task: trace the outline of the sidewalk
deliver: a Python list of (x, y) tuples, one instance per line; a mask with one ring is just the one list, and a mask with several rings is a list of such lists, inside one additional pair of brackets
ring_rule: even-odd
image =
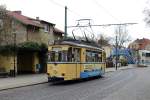
[[(136, 64), (130, 64), (127, 66), (122, 66), (117, 68), (117, 70), (122, 70), (134, 68), (136, 67)], [(106, 72), (111, 72), (116, 71), (116, 68), (114, 67), (110, 68), (106, 68)]]
[(0, 90), (3, 90), (13, 88), (21, 87), (25, 86), (38, 84), (48, 82), (47, 77), (47, 75), (45, 74), (33, 74), (31, 75), (22, 75), (15, 77), (1, 78), (0, 79)]

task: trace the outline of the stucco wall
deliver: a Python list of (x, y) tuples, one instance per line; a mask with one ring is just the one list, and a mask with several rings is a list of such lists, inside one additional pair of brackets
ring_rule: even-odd
[(26, 31), (26, 26), (19, 22), (19, 21), (14, 20), (11, 22), (16, 23), (14, 25), (7, 27), (7, 31), (3, 30), (3, 31), (0, 35), (1, 44), (4, 45), (10, 44), (14, 44), (14, 40), (15, 41), (17, 41), (15, 43), (18, 43), (16, 44), (21, 43), (25, 41), (26, 41), (26, 34), (27, 36)]
[(140, 60), (141, 62), (145, 63), (146, 62), (150, 63), (150, 57), (146, 57), (145, 54), (146, 53), (150, 53), (150, 51), (146, 50), (139, 50)]
[(43, 43), (48, 44), (49, 39), (50, 40), (54, 40), (54, 38), (53, 34), (48, 32), (44, 32), (43, 29), (38, 30), (40, 31), (32, 32), (28, 32), (28, 41), (31, 41), (39, 43)]
[(112, 51), (112, 47), (110, 46), (105, 46), (103, 47), (106, 53), (106, 58), (110, 56)]
[(25, 42), (27, 39), (27, 30), (26, 25), (21, 24), (23, 23), (17, 22), (16, 23), (16, 27), (15, 25), (16, 29), (16, 32), (15, 30), (16, 36), (16, 41), (17, 45), (19, 43)]
[[(6, 56), (8, 55), (3, 56), (5, 55), (0, 55), (0, 68), (6, 68), (4, 69), (8, 72), (10, 72), (10, 70), (14, 70), (14, 56), (10, 55)], [(17, 63), (17, 59), (15, 63), (16, 65)], [(15, 58), (16, 60), (16, 57)], [(17, 67), (16, 68), (17, 70)]]

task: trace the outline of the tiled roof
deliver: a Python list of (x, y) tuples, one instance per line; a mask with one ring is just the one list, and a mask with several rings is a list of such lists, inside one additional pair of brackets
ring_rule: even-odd
[(33, 21), (32, 18), (30, 18), (25, 16), (12, 11), (9, 11), (8, 14), (9, 15), (19, 21), (26, 25), (30, 25), (38, 27), (43, 27), (40, 23)]
[(139, 41), (140, 46), (139, 49), (145, 49), (145, 48), (149, 43), (150, 45), (150, 40), (148, 39), (143, 39)]
[[(43, 27), (41, 28), (45, 27), (41, 24), (41, 22), (45, 22), (49, 24), (51, 24), (55, 26), (55, 24), (42, 20), (39, 20), (28, 17), (21, 14), (21, 11), (8, 11), (8, 15), (12, 17), (17, 20), (26, 25), (30, 25), (38, 27)], [(64, 32), (59, 29), (55, 27), (54, 28), (54, 33), (57, 34), (64, 34)]]
[(145, 38), (141, 39), (137, 39), (132, 43), (136, 43), (140, 46), (139, 47), (138, 49), (142, 50), (146, 48), (145, 47), (149, 44), (150, 44), (150, 40)]
[(50, 24), (54, 26), (55, 26), (55, 24), (44, 20), (40, 20), (40, 22), (42, 22)]
[(54, 33), (63, 34), (65, 33), (61, 30), (55, 27), (54, 29)]

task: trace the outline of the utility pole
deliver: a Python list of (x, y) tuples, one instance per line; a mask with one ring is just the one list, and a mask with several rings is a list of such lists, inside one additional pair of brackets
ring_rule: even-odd
[(64, 39), (68, 38), (67, 37), (67, 6), (65, 6), (65, 24), (64, 31), (65, 29)]
[(116, 44), (115, 48), (116, 52), (115, 51), (116, 54), (116, 56), (115, 67), (117, 71), (118, 58), (118, 51), (117, 53), (118, 44), (117, 33), (116, 36), (116, 41), (115, 46)]
[(16, 32), (14, 32), (13, 36), (14, 34), (14, 75), (12, 76), (16, 77)]
[(119, 49), (118, 44), (118, 35), (119, 33), (120, 35), (121, 29), (121, 25), (118, 25), (118, 33), (116, 32), (116, 40), (115, 47), (116, 53), (115, 51), (116, 55), (116, 59), (115, 64), (116, 62), (115, 67), (117, 71), (118, 68), (118, 58), (119, 60), (118, 51), (119, 50), (118, 47)]

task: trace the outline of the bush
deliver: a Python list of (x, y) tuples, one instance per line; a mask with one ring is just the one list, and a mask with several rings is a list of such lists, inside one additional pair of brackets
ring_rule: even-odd
[(127, 66), (128, 64), (126, 59), (120, 59), (121, 66)]
[(15, 46), (11, 44), (9, 45), (0, 46), (0, 53), (1, 55), (14, 54), (14, 50), (17, 51), (17, 49), (18, 48), (14, 47)]
[(106, 68), (109, 68), (114, 67), (114, 66), (112, 61), (106, 61)]

